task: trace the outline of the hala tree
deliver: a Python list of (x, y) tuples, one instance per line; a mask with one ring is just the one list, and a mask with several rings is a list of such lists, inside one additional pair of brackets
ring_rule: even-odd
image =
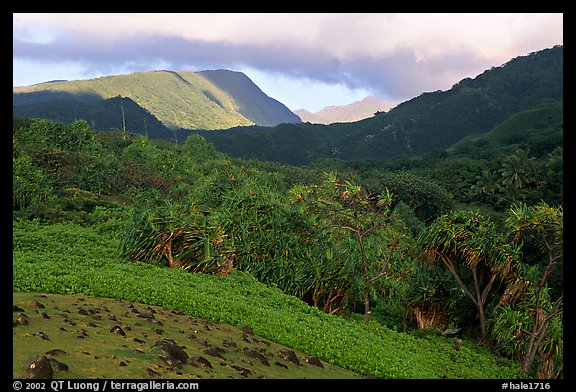
[(166, 262), (169, 268), (179, 268), (194, 272), (201, 272), (211, 274), (226, 275), (231, 272), (235, 255), (235, 250), (231, 248), (221, 227), (210, 223), (207, 215), (198, 210), (197, 206), (193, 204), (189, 206), (167, 203), (166, 206), (154, 209), (132, 209), (128, 224), (121, 236), (120, 249), (121, 256), (133, 261), (156, 263)]
[(382, 194), (377, 196), (368, 194), (362, 187), (345, 180), (339, 179), (336, 173), (329, 173), (322, 184), (315, 186), (296, 186), (291, 190), (297, 202), (304, 202), (307, 211), (316, 215), (317, 219), (316, 227), (322, 230), (330, 230), (345, 231), (350, 233), (359, 250), (361, 271), (363, 287), (364, 322), (368, 322), (371, 314), (370, 307), (370, 293), (374, 282), (388, 275), (390, 263), (395, 252), (402, 252), (397, 241), (399, 237), (389, 236), (390, 240), (386, 243), (382, 243), (385, 239), (381, 231), (385, 228), (390, 229), (391, 213), (392, 196), (387, 190)]
[(420, 237), (419, 241), (422, 247), (424, 261), (432, 263), (441, 262), (447, 268), (463, 291), (477, 308), (481, 337), (485, 342), (486, 336), (486, 305), (492, 290), (496, 282), (505, 280), (514, 270), (516, 261), (519, 253), (516, 245), (506, 241), (493, 222), (477, 212), (464, 210), (457, 210), (442, 216), (436, 220)]
[(513, 241), (522, 244), (528, 241), (534, 242), (543, 260), (532, 268), (527, 268), (526, 284), (528, 300), (521, 302), (525, 305), (525, 312), (531, 320), (519, 324), (518, 335), (520, 341), (524, 341), (526, 345), (523, 351), (522, 365), (524, 372), (528, 373), (537, 355), (543, 358), (551, 358), (556, 357), (557, 367), (561, 367), (562, 354), (558, 348), (560, 347), (561, 335), (554, 338), (554, 332), (561, 323), (563, 311), (563, 290), (555, 295), (551, 293), (549, 282), (550, 276), (563, 266), (563, 207), (554, 207), (542, 202), (534, 206), (528, 206), (524, 204), (513, 205), (509, 210), (509, 214), (506, 223), (514, 236)]

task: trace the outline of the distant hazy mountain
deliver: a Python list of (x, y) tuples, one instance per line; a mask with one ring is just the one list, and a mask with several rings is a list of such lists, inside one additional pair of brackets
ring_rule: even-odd
[(120, 128), (124, 122), (133, 126), (129, 131), (144, 133), (146, 128), (158, 125), (170, 129), (208, 130), (253, 125), (273, 126), (283, 123), (301, 122), (300, 118), (280, 102), (268, 96), (243, 73), (227, 70), (215, 70), (198, 72), (163, 70), (102, 77), (88, 80), (66, 81), (53, 81), (30, 86), (13, 88), (13, 115), (40, 117), (66, 122), (81, 118), (90, 122), (95, 129)]
[(323, 124), (328, 124), (340, 122), (352, 122), (371, 117), (377, 112), (385, 112), (395, 106), (395, 104), (386, 100), (372, 96), (368, 96), (363, 99), (347, 105), (331, 106), (326, 107), (314, 113), (301, 109), (294, 111), (304, 122)]

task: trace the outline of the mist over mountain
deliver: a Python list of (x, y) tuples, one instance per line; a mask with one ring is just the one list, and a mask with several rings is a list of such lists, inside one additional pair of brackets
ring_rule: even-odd
[(310, 112), (305, 109), (300, 109), (293, 111), (305, 122), (324, 124), (328, 124), (340, 122), (352, 122), (361, 120), (365, 118), (372, 117), (377, 112), (385, 112), (395, 106), (395, 104), (384, 99), (373, 96), (368, 96), (363, 99), (346, 105), (334, 105), (326, 107), (314, 113)]

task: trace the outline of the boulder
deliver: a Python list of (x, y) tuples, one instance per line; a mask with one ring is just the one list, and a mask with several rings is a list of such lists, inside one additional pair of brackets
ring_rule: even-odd
[(53, 370), (50, 361), (47, 357), (43, 355), (39, 355), (30, 359), (25, 363), (26, 373), (23, 378), (30, 379), (53, 379)]

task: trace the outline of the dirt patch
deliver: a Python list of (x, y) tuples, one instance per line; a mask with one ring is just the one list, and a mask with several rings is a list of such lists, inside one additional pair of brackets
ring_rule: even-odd
[[(250, 326), (239, 328), (185, 315), (178, 311), (148, 305), (84, 295), (65, 295), (26, 293), (13, 293), (13, 378), (31, 377), (30, 367), (34, 360), (44, 356), (51, 365), (53, 378), (59, 379), (132, 378), (164, 378), (168, 379), (191, 378), (361, 378), (357, 374), (319, 360), (304, 353), (275, 343), (253, 334)], [(43, 358), (42, 363), (45, 368), (46, 362)]]

